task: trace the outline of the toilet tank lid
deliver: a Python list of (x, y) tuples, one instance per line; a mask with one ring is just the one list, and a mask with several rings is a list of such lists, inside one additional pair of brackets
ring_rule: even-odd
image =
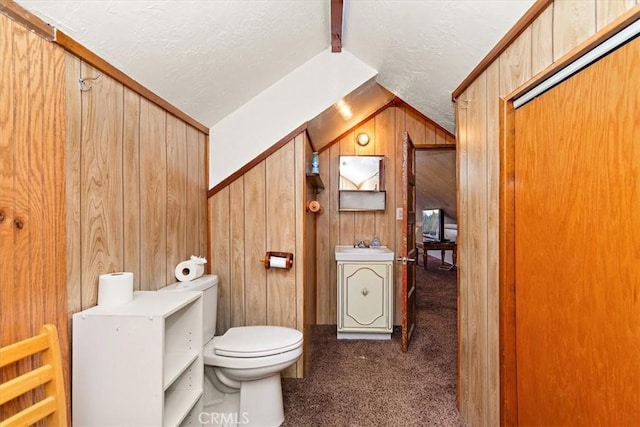
[(199, 278), (195, 279), (191, 281), (179, 282), (173, 283), (159, 290), (166, 291), (203, 291), (217, 285), (219, 280), (218, 276), (214, 274), (215, 275), (204, 275)]
[(217, 355), (231, 357), (261, 357), (273, 355), (293, 350), (302, 345), (303, 336), (301, 332), (295, 329), (277, 326), (246, 326), (230, 328), (224, 335), (215, 338), (214, 350)]

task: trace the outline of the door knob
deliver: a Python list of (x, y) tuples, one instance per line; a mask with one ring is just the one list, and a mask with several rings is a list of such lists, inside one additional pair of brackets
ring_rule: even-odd
[(413, 258), (402, 257), (398, 257), (396, 260), (400, 262), (402, 262), (403, 265), (408, 263), (411, 262), (415, 262), (417, 261)]

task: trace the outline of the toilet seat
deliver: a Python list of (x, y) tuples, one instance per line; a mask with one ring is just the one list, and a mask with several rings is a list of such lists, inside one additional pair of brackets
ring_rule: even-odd
[(303, 337), (302, 333), (294, 329), (277, 326), (245, 326), (230, 328), (224, 335), (214, 338), (213, 349), (214, 354), (220, 356), (236, 358), (252, 358), (272, 356), (290, 351), (300, 347)]

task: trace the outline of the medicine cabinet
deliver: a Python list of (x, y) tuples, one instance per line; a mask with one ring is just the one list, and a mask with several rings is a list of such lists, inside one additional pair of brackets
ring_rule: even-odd
[(346, 211), (378, 211), (385, 210), (386, 204), (386, 194), (384, 190), (384, 156), (376, 156), (368, 155), (366, 156), (339, 156), (339, 210)]

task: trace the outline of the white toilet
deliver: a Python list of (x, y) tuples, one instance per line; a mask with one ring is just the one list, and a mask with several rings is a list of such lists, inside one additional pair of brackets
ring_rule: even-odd
[(256, 326), (234, 327), (221, 336), (214, 337), (216, 327), (218, 275), (206, 275), (189, 282), (179, 282), (160, 289), (170, 291), (203, 291), (204, 345), (203, 350), (205, 369), (203, 412), (200, 422), (210, 425), (222, 424), (223, 419), (228, 426), (230, 418), (237, 425), (267, 427), (280, 425), (284, 420), (280, 372), (295, 363), (301, 355), (303, 338), (302, 333), (294, 329), (276, 326)]

